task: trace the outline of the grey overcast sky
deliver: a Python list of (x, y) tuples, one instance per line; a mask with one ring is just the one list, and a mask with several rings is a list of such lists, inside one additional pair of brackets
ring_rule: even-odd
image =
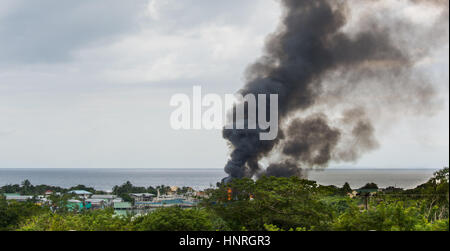
[[(244, 84), (243, 75), (246, 67), (261, 55), (265, 37), (276, 29), (281, 13), (278, 3), (272, 0), (234, 0), (222, 1), (200, 0), (41, 0), (37, 1), (15, 0), (0, 0), (0, 168), (221, 168), (225, 165), (229, 150), (219, 131), (175, 131), (170, 128), (169, 117), (174, 108), (169, 106), (170, 97), (177, 93), (191, 93), (193, 85), (201, 85), (206, 93), (234, 93)], [(387, 168), (440, 168), (448, 165), (449, 159), (449, 48), (448, 43), (433, 50), (432, 56), (426, 59), (420, 66), (439, 91), (443, 103), (441, 111), (433, 117), (404, 117), (390, 123), (386, 122), (377, 125), (377, 134), (381, 147), (355, 163), (334, 165)], [(401, 7), (398, 11), (418, 22), (426, 22), (434, 12), (399, 4), (397, 0), (386, 0), (387, 4), (394, 3)]]

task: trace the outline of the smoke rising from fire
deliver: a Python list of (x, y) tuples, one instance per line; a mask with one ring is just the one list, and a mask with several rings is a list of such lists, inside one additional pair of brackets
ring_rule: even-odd
[[(440, 10), (440, 16), (431, 27), (420, 27), (402, 17), (388, 16), (383, 13), (376, 13), (361, 15), (353, 15), (353, 7), (358, 5), (362, 9), (370, 9), (372, 5), (390, 1), (375, 0), (371, 1), (335, 0), (281, 0), (284, 12), (281, 25), (276, 32), (270, 35), (266, 43), (264, 55), (247, 69), (246, 76), (247, 85), (239, 92), (244, 96), (248, 94), (279, 94), (279, 122), (282, 127), (277, 139), (272, 141), (259, 141), (259, 130), (224, 130), (223, 136), (230, 144), (232, 152), (225, 169), (230, 179), (264, 175), (277, 176), (303, 176), (302, 168), (325, 167), (332, 161), (352, 162), (357, 160), (361, 155), (378, 147), (373, 122), (379, 118), (385, 108), (390, 112), (411, 113), (415, 115), (432, 113), (438, 105), (435, 101), (435, 91), (432, 85), (414, 69), (417, 62), (427, 57), (432, 46), (437, 43), (447, 42), (448, 26), (448, 0), (427, 1), (423, 0), (403, 0), (410, 5), (432, 5)], [(265, 171), (259, 165), (261, 159), (274, 155), (275, 152), (277, 156)], [(421, 35), (420, 39), (409, 39)], [(432, 39), (429, 34), (435, 35)]]

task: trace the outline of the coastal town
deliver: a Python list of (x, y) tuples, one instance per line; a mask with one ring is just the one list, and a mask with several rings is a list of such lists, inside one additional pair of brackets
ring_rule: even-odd
[[(169, 207), (191, 208), (195, 206), (203, 195), (203, 192), (198, 192), (191, 188), (187, 188), (181, 193), (178, 186), (167, 187), (162, 195), (158, 189), (156, 194), (148, 193), (130, 193), (125, 195), (129, 199), (125, 199), (116, 194), (103, 192), (104, 193), (95, 193), (84, 190), (71, 190), (65, 193), (48, 190), (43, 194), (39, 195), (23, 195), (20, 193), (2, 193), (3, 197), (10, 202), (27, 202), (31, 201), (37, 205), (42, 206), (48, 206), (54, 212), (62, 207), (71, 212), (79, 212), (87, 210), (98, 210), (110, 208), (114, 210), (115, 215), (119, 215), (123, 216), (130, 215), (144, 215), (157, 209)], [(55, 200), (60, 200), (65, 197), (63, 205)]]
[[(116, 216), (136, 216), (145, 215), (159, 208), (175, 207), (182, 208), (192, 208), (196, 206), (200, 200), (208, 197), (206, 191), (196, 191), (192, 188), (188, 187), (180, 188), (176, 186), (162, 186), (159, 188), (148, 188), (156, 190), (156, 194), (146, 192), (138, 193), (133, 192), (129, 193), (124, 193), (120, 196), (111, 192), (96, 191), (92, 188), (88, 188), (81, 185), (77, 187), (84, 187), (91, 191), (83, 190), (68, 190), (65, 192), (59, 192), (48, 190), (42, 195), (23, 195), (20, 193), (1, 193), (7, 202), (32, 202), (39, 206), (47, 206), (54, 212), (61, 209), (76, 213), (85, 211), (94, 210), (113, 209)], [(346, 196), (350, 198), (362, 198), (364, 202), (360, 207), (367, 209), (370, 198), (375, 196), (379, 192), (388, 191), (396, 188), (379, 189), (376, 184), (371, 183), (362, 188), (353, 190), (347, 183), (344, 187), (346, 191)], [(145, 189), (133, 187), (131, 183), (128, 182), (121, 186), (130, 186), (134, 191)], [(228, 200), (232, 200), (232, 193), (231, 188), (228, 192)], [(27, 181), (23, 181), (22, 187), (29, 185)], [(60, 204), (56, 201), (64, 201)], [(162, 195), (160, 190), (165, 191)], [(114, 190), (119, 190), (117, 186)]]
[(27, 179), (20, 184), (11, 184), (0, 187), (0, 230), (13, 231), (249, 231), (436, 231), (448, 231), (448, 167), (434, 173), (428, 181), (412, 189), (393, 187), (382, 188), (373, 182), (359, 188), (354, 188), (347, 182), (342, 186), (323, 186), (314, 181), (296, 177), (286, 178), (270, 177), (264, 176), (257, 180), (247, 179), (238, 179), (228, 183), (218, 183), (217, 187), (206, 188), (201, 192), (189, 187), (163, 186), (136, 187), (130, 182), (114, 186), (111, 191), (99, 191), (94, 188), (82, 185), (66, 188), (47, 185), (33, 185)]

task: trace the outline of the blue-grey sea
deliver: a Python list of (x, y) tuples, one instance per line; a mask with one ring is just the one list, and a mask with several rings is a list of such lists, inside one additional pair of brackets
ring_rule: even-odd
[[(219, 169), (0, 169), (0, 186), (8, 184), (19, 184), (26, 179), (30, 180), (33, 185), (38, 185), (43, 184), (63, 187), (67, 188), (80, 184), (92, 187), (98, 190), (111, 191), (114, 186), (123, 184), (127, 181), (131, 181), (135, 186), (156, 186), (160, 185), (179, 186), (179, 187), (186, 186), (199, 190), (205, 189), (214, 186), (226, 176), (223, 170)], [(341, 186), (348, 181), (353, 188), (358, 188), (370, 182), (375, 182), (381, 187), (387, 187), (392, 186), (404, 188), (413, 188), (425, 182), (430, 179), (436, 170), (426, 169), (343, 169), (334, 168), (330, 169), (309, 171), (308, 176), (309, 180), (314, 180), (323, 185), (334, 185)]]

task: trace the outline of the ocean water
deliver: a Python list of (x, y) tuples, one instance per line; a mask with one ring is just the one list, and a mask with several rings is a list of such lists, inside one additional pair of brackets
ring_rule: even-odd
[[(226, 176), (223, 170), (219, 169), (0, 169), (0, 186), (8, 184), (19, 184), (26, 179), (30, 180), (33, 185), (38, 185), (43, 184), (63, 187), (67, 188), (81, 184), (100, 190), (107, 191), (111, 191), (113, 186), (122, 184), (129, 180), (136, 186), (156, 186), (160, 185), (179, 186), (188, 186), (200, 190), (214, 186)], [(308, 178), (316, 181), (322, 185), (334, 185), (341, 186), (347, 181), (353, 188), (358, 188), (370, 182), (376, 183), (381, 187), (395, 186), (405, 188), (413, 188), (427, 181), (433, 174), (437, 170), (423, 169), (327, 169), (320, 171), (316, 170), (308, 172)]]
[(437, 170), (429, 169), (326, 169), (322, 171), (318, 170), (308, 172), (308, 179), (317, 181), (320, 185), (335, 185), (341, 187), (347, 182), (351, 185), (352, 188), (359, 188), (369, 183), (376, 183), (381, 188), (386, 188), (391, 186), (401, 188), (409, 189), (414, 188), (428, 181)]

